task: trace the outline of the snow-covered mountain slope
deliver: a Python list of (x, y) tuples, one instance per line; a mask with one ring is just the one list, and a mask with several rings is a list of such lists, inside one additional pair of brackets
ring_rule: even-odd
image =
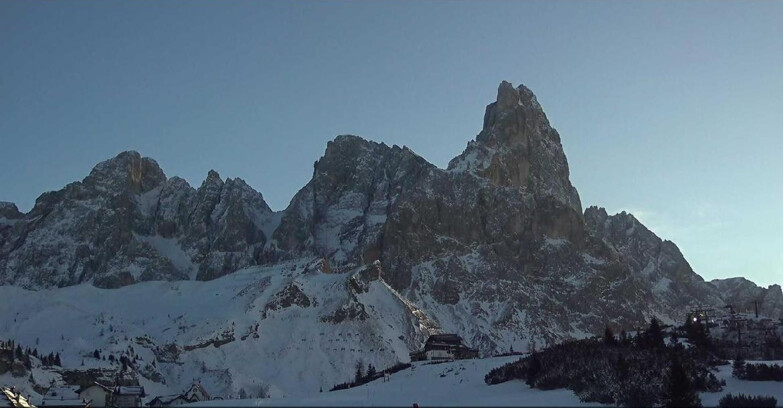
[(63, 367), (80, 370), (105, 369), (110, 379), (121, 364), (94, 358), (93, 353), (97, 348), (103, 356), (137, 356), (136, 370), (151, 396), (180, 392), (194, 381), (201, 381), (212, 394), (222, 396), (245, 394), (257, 397), (263, 386), (269, 386), (271, 395), (307, 395), (351, 379), (355, 363), (360, 359), (377, 367), (389, 367), (400, 361), (408, 361), (408, 350), (419, 348), (429, 333), (401, 300), (380, 280), (377, 265), (346, 273), (324, 273), (318, 260), (298, 260), (281, 263), (275, 267), (246, 269), (212, 281), (147, 282), (109, 290), (83, 284), (65, 288), (29, 291), (10, 286), (0, 286), (0, 297), (3, 301), (3, 318), (0, 322), (0, 333), (23, 345), (61, 354)]

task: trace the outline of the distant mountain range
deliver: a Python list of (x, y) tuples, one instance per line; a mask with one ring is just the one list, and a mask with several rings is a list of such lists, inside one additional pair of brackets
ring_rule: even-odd
[[(274, 368), (298, 358), (311, 358), (324, 364), (339, 360), (350, 366), (332, 365), (328, 377), (349, 372), (352, 358), (408, 361), (407, 350), (417, 348), (430, 332), (457, 332), (484, 354), (525, 349), (534, 341), (540, 344), (600, 333), (606, 324), (629, 329), (643, 325), (653, 315), (667, 323), (681, 322), (690, 306), (748, 305), (759, 299), (761, 312), (775, 318), (783, 317), (783, 294), (779, 285), (762, 288), (742, 278), (706, 282), (694, 272), (674, 243), (662, 240), (629, 213), (610, 215), (602, 208), (592, 206), (583, 211), (578, 192), (570, 182), (568, 165), (559, 136), (529, 88), (502, 82), (496, 100), (487, 106), (482, 131), (442, 170), (408, 149), (345, 135), (328, 142), (325, 153), (315, 164), (312, 178), (280, 213), (271, 210), (261, 195), (239, 178), (224, 180), (213, 170), (197, 189), (178, 177), (168, 178), (155, 161), (130, 150), (97, 165), (85, 179), (39, 197), (30, 213), (20, 213), (12, 203), (0, 203), (0, 283), (46, 303), (47, 299), (27, 290), (61, 293), (83, 283), (136, 296), (149, 289), (150, 296), (175, 296), (148, 282), (135, 289), (124, 287), (149, 281), (208, 281), (198, 288), (216, 288), (241, 276), (258, 276), (252, 285), (216, 291), (216, 295), (243, 299), (213, 305), (221, 317), (196, 336), (163, 334), (165, 325), (177, 326), (174, 317), (149, 332), (151, 348), (174, 344), (181, 352), (164, 374), (173, 383), (184, 374), (178, 358), (195, 367), (206, 358), (202, 349), (185, 347), (232, 330), (231, 344), (244, 332), (258, 332), (277, 353), (252, 355)], [(355, 329), (356, 351), (347, 359), (344, 349), (326, 344), (304, 350), (280, 349), (273, 337), (300, 339), (299, 326), (308, 328), (307, 336), (333, 335)], [(1, 316), (2, 329), (25, 340), (42, 336), (27, 322), (11, 320), (10, 310)], [(87, 299), (60, 302), (100, 308), (99, 298), (114, 292), (79, 289)], [(237, 392), (241, 369), (228, 362), (213, 368), (228, 372), (225, 388)], [(175, 297), (158, 310), (142, 312), (141, 320), (179, 308)], [(117, 310), (115, 328), (143, 335), (137, 321), (132, 328)], [(44, 306), (34, 311), (14, 310), (42, 324)], [(97, 339), (84, 349), (121, 346)], [(230, 326), (232, 313), (239, 313), (244, 327)], [(179, 282), (171, 290), (185, 291), (196, 285)], [(231, 354), (248, 349), (221, 346)], [(380, 336), (388, 347), (371, 346)], [(265, 325), (276, 327), (273, 334), (264, 331)], [(97, 318), (100, 309), (84, 315)], [(399, 319), (391, 330), (389, 319)]]

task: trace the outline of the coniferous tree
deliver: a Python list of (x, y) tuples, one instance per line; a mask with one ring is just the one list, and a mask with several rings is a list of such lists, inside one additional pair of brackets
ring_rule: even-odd
[(734, 360), (732, 370), (732, 376), (741, 379), (745, 378), (746, 372), (746, 364), (744, 360), (741, 356), (739, 356)]
[(61, 362), (59, 352), (55, 354), (54, 361), (54, 365), (59, 366), (61, 366)]
[(360, 360), (356, 362), (355, 369), (356, 369), (355, 376), (355, 382), (359, 383), (364, 376), (364, 367), (363, 362)]
[(653, 317), (650, 324), (645, 336), (648, 343), (647, 345), (652, 348), (660, 348), (664, 347), (664, 338), (663, 333), (657, 318)]
[(690, 343), (697, 347), (706, 349), (710, 347), (709, 335), (709, 331), (705, 324), (699, 321), (693, 321), (693, 318), (689, 318), (686, 322), (685, 326), (686, 330), (686, 335)]
[(611, 346), (611, 345), (615, 345), (617, 342), (616, 337), (615, 339), (614, 333), (609, 325), (608, 324), (605, 328), (604, 336), (603, 341), (604, 339), (604, 344)]
[(526, 384), (532, 387), (535, 383), (536, 378), (541, 371), (542, 367), (541, 363), (537, 354), (533, 354), (530, 359), (529, 364), (527, 368), (527, 377)]
[(666, 385), (665, 407), (675, 407), (679, 408), (686, 407), (701, 407), (701, 401), (691, 381), (679, 360), (673, 359), (669, 368)]

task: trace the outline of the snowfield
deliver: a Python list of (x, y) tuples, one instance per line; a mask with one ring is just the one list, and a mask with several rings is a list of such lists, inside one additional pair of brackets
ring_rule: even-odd
[[(572, 391), (564, 389), (544, 391), (530, 388), (523, 382), (517, 380), (491, 386), (484, 384), (484, 375), (493, 368), (517, 360), (520, 356), (509, 356), (483, 359), (466, 360), (437, 364), (428, 364), (424, 362), (415, 362), (413, 370), (407, 369), (392, 375), (388, 384), (378, 380), (352, 389), (322, 393), (315, 396), (304, 397), (213, 401), (187, 405), (196, 407), (219, 406), (404, 406), (410, 407), (415, 403), (421, 407), (446, 406), (545, 406), (549, 407), (596, 406), (615, 406), (580, 401)], [(739, 380), (731, 376), (732, 369), (730, 365), (718, 367), (717, 378), (726, 380), (726, 386), (723, 391), (714, 393), (699, 393), (704, 407), (717, 406), (720, 399), (727, 393), (769, 396), (775, 397), (779, 403), (783, 400), (783, 387), (780, 383), (768, 381), (759, 382)], [(783, 365), (783, 361), (763, 361), (767, 363)]]
[(444, 406), (603, 406), (595, 403), (583, 403), (569, 390), (559, 390), (543, 391), (529, 388), (523, 381), (511, 381), (506, 383), (490, 386), (484, 382), (484, 377), (491, 369), (516, 360), (520, 356), (510, 356), (483, 359), (463, 360), (438, 364), (427, 364), (427, 362), (416, 362), (413, 369), (407, 369), (391, 375), (390, 381), (385, 383), (380, 379), (352, 389), (320, 393), (316, 396), (296, 398), (279, 398), (224, 401), (211, 401), (191, 404), (187, 406), (381, 406), (411, 406), (415, 403), (421, 407)]
[[(739, 379), (732, 377), (732, 364), (719, 367), (719, 371), (714, 375), (720, 380), (722, 379), (726, 381), (726, 385), (723, 391), (712, 393), (699, 393), (704, 407), (717, 406), (720, 399), (725, 395), (730, 393), (736, 395), (741, 393), (752, 396), (771, 396), (777, 399), (778, 407), (783, 403), (783, 383), (771, 381), (748, 381)], [(783, 365), (783, 360), (778, 361), (747, 361), (748, 364), (761, 363), (774, 364)]]

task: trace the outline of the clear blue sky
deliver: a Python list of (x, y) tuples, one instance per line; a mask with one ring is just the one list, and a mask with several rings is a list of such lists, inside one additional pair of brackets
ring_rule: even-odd
[(442, 168), (480, 131), (485, 105), (493, 100), (500, 80), (526, 84), (533, 90), (560, 134), (583, 205), (603, 205), (610, 211), (630, 210), (662, 237), (676, 242), (696, 271), (707, 279), (743, 275), (761, 284), (783, 283), (783, 23), (783, 2), (492, 2), (488, 1), (378, 2), (38, 2), (4, 1), (0, 5), (0, 198), (28, 211), (40, 193), (83, 178), (96, 163), (131, 148), (158, 160), (168, 176), (179, 175), (197, 187), (212, 167), (224, 177), (241, 177), (262, 193), (273, 208), (281, 210), (312, 175), (312, 165), (335, 135), (349, 133), (389, 144), (405, 145)]

